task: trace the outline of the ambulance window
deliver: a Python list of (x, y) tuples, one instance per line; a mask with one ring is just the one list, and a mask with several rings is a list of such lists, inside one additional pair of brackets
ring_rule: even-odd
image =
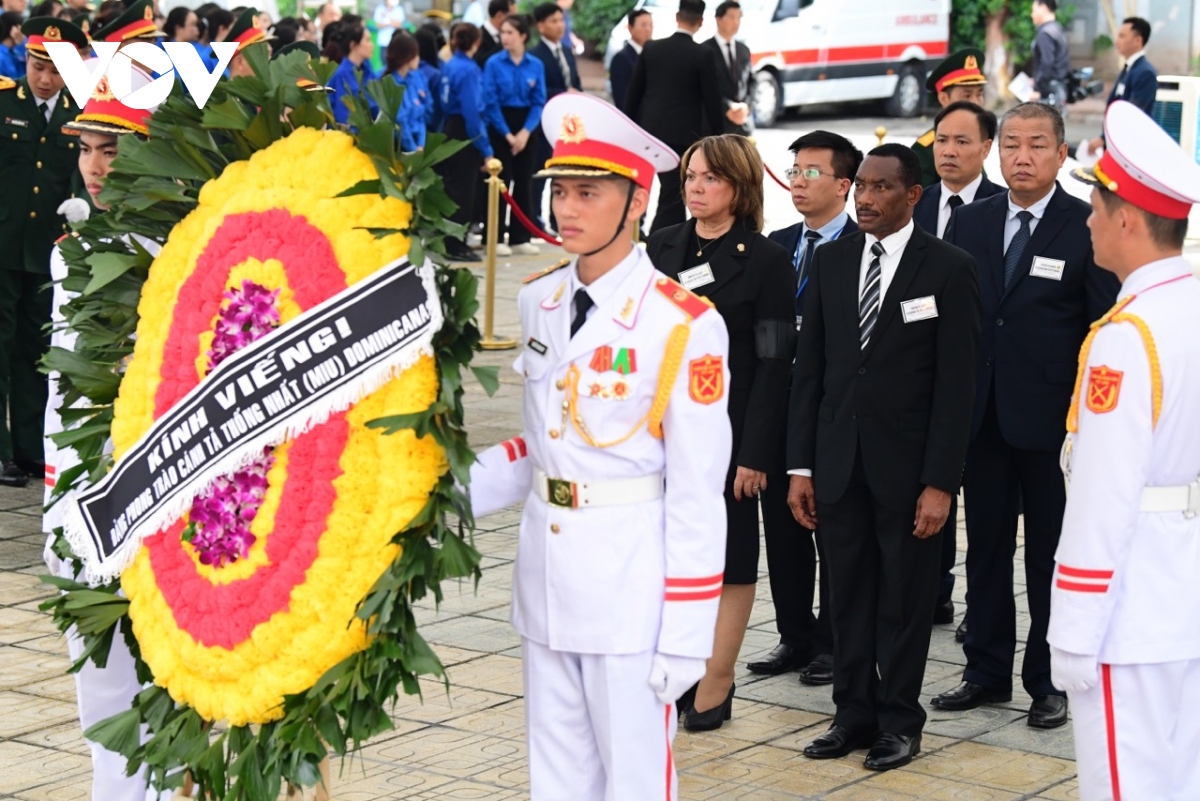
[(798, 16), (800, 10), (813, 4), (813, 0), (780, 0), (772, 18), (775, 21), (794, 17)]

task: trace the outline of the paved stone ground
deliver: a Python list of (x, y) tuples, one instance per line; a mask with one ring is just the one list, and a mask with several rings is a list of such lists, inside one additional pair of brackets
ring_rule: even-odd
[[(913, 799), (1077, 799), (1070, 729), (1042, 733), (1026, 727), (1024, 714), (1030, 700), (1018, 691), (1011, 703), (960, 714), (931, 712), (920, 757), (907, 768), (880, 775), (864, 770), (861, 752), (842, 760), (815, 762), (801, 756), (802, 746), (828, 726), (833, 709), (828, 688), (803, 687), (793, 674), (771, 678), (754, 677), (739, 666), (733, 721), (716, 732), (692, 735), (681, 731), (675, 743), (682, 799), (859, 799), (870, 801)], [(449, 586), (441, 609), (428, 605), (418, 611), (422, 630), (449, 668), (450, 694), (435, 682), (424, 683), (425, 699), (405, 699), (395, 710), (396, 730), (374, 741), (334, 774), (333, 798), (342, 801), (378, 799), (506, 799), (528, 797), (518, 638), (507, 621), (519, 510), (511, 509), (481, 521), (476, 543), (485, 556), (480, 585)], [(0, 488), (0, 798), (67, 801), (89, 798), (90, 762), (77, 722), (72, 679), (65, 676), (67, 649), (37, 605), (49, 592), (35, 578), (41, 572), (40, 487), (23, 490)], [(476, 385), (468, 384), (467, 405), (472, 442), (478, 449), (519, 432), (521, 384), (509, 367), (515, 351), (485, 352), (478, 361), (501, 366), (501, 388), (491, 399)], [(509, 259), (497, 272), (496, 335), (519, 338), (515, 300), (520, 278), (554, 259), (546, 247), (544, 256)], [(964, 657), (948, 625), (934, 631), (925, 683), (925, 699), (957, 683)], [(763, 556), (757, 600), (742, 653), (743, 663), (768, 650), (778, 642)], [(1015, 580), (1023, 596), (1023, 568), (1018, 562)], [(1029, 625), (1023, 610), (1017, 627), (1023, 636)], [(957, 582), (960, 612), (964, 581)]]

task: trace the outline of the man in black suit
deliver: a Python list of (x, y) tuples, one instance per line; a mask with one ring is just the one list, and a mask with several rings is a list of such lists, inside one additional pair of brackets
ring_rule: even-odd
[[(628, 90), (624, 110), (640, 126), (682, 155), (691, 144), (706, 135), (723, 132), (726, 109), (717, 89), (716, 63), (709, 51), (692, 39), (701, 26), (705, 7), (703, 0), (681, 0), (676, 17), (679, 30), (669, 38), (647, 42), (635, 68)], [(680, 191), (680, 176), (678, 171), (659, 173), (659, 198), (650, 233), (683, 222), (686, 216)]]
[(488, 18), (480, 27), (481, 37), (480, 44), (474, 56), (474, 60), (482, 69), (489, 57), (503, 49), (500, 39), (499, 29), (505, 18), (510, 15), (516, 13), (517, 7), (516, 3), (509, 0), (491, 0), (488, 4)]
[(977, 371), (978, 381), (964, 481), (968, 543), (967, 572), (970, 617), (964, 650), (968, 661), (961, 685), (931, 700), (937, 709), (962, 710), (1010, 700), (1016, 635), (1013, 565), (1018, 519), (1018, 496), (1023, 504), (1026, 588), (1031, 620), (1022, 669), (1022, 684), (1033, 700), (1027, 724), (1037, 728), (1055, 728), (1067, 721), (1067, 697), (1051, 683), (1050, 655), (1046, 640), (1054, 559), (1065, 506), (1065, 492), (1058, 459), (1081, 346), (1091, 324), (1113, 305), (1120, 285), (1115, 277), (1095, 266), (1087, 222), (1091, 206), (1063, 191), (1055, 179), (1067, 153), (1062, 116), (1050, 104), (1022, 103), (1005, 114), (1000, 126), (1001, 169), (1010, 191), (957, 209), (945, 239), (971, 253), (979, 265), (984, 327)]
[(740, 28), (742, 13), (740, 4), (734, 0), (724, 0), (715, 11), (717, 31), (714, 37), (705, 41), (703, 45), (711, 49), (717, 61), (718, 90), (726, 106), (723, 132), (749, 136), (752, 131), (748, 101), (752, 80), (750, 49), (742, 42), (735, 40)]
[(638, 59), (646, 42), (653, 38), (653, 18), (649, 11), (638, 7), (629, 13), (627, 23), (630, 39), (618, 53), (614, 55), (609, 68), (609, 73), (613, 103), (618, 108), (624, 108), (629, 84)]
[[(801, 527), (787, 506), (786, 440), (781, 438), (775, 463), (761, 498), (769, 577), (780, 642), (765, 658), (747, 664), (749, 671), (772, 676), (799, 668), (801, 682), (808, 685), (825, 685), (833, 682), (833, 646), (830, 620), (828, 567), (820, 534)], [(828, 243), (858, 231), (858, 227), (845, 211), (852, 183), (864, 156), (850, 141), (834, 133), (817, 130), (792, 142), (793, 166), (788, 170), (793, 202), (803, 221), (769, 234), (770, 239), (782, 245), (790, 255), (796, 274), (795, 316), (800, 329), (804, 295), (815, 251)], [(819, 613), (815, 618), (811, 609), (819, 564)]]
[[(1152, 116), (1157, 92), (1157, 72), (1146, 56), (1145, 49), (1153, 29), (1147, 20), (1139, 17), (1129, 17), (1124, 20), (1119, 28), (1115, 46), (1119, 54), (1126, 60), (1110, 91), (1106, 106), (1120, 99), (1133, 103), (1148, 116)], [(1104, 137), (1102, 135), (1089, 141), (1090, 150), (1094, 151), (1104, 146)]]
[[(544, 63), (547, 100), (567, 91), (583, 91), (574, 54), (569, 42), (563, 41), (566, 30), (564, 13), (555, 2), (545, 2), (535, 7), (533, 14), (539, 33), (539, 42), (529, 52)], [(538, 178), (533, 181), (532, 194), (535, 212), (535, 222), (540, 229), (547, 230), (541, 216), (542, 200), (548, 178)], [(536, 132), (538, 153), (536, 164), (541, 165), (552, 156), (552, 148), (539, 126)], [(549, 229), (557, 227), (553, 215)]]
[(815, 251), (797, 346), (788, 428), (789, 506), (805, 528), (820, 528), (829, 564), (835, 663), (833, 698), (837, 708), (833, 726), (804, 749), (809, 758), (838, 758), (869, 744), (865, 768), (883, 770), (904, 766), (919, 752), (925, 715), (919, 700), (930, 637), (940, 559), (940, 533), (961, 477), (969, 433), (980, 330), (979, 288), (973, 258), (916, 228), (910, 215), (920, 196), (921, 163), (910, 147), (887, 143), (869, 152), (853, 182), (859, 231)]

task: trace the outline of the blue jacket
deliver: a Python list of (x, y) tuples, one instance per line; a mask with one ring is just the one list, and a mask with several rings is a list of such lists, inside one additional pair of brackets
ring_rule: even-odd
[(483, 103), (482, 94), (482, 72), (476, 63), (463, 52), (455, 52), (451, 59), (441, 69), (439, 93), (443, 119), (457, 115), (463, 118), (467, 136), (475, 147), (486, 158), (493, 157), (493, 152), (486, 133), (486, 129), (482, 114)]
[[(364, 60), (360, 67), (356, 67), (350, 59), (342, 59), (330, 80), (329, 85), (334, 91), (330, 101), (336, 122), (347, 124), (350, 112), (343, 100), (346, 96), (359, 94), (366, 83), (377, 78), (369, 61)], [(372, 116), (378, 114), (378, 106), (364, 94), (367, 99)], [(361, 80), (359, 75), (361, 70)]]
[(11, 47), (0, 44), (0, 76), (8, 77), (18, 81), (26, 74), (25, 51), (25, 42), (21, 44)]
[(574, 54), (565, 37), (560, 43), (564, 57), (568, 65), (571, 78), (569, 86), (564, 83), (561, 68), (548, 43), (542, 40), (527, 52), (541, 60), (545, 68), (546, 94), (549, 99), (571, 88), (582, 91), (582, 87)]
[(1107, 101), (1109, 105), (1119, 98), (1131, 102), (1148, 115), (1152, 115), (1157, 91), (1157, 72), (1144, 55), (1128, 67), (1123, 80), (1119, 77), (1114, 84)]
[(396, 119), (401, 129), (401, 146), (403, 151), (411, 152), (425, 147), (427, 128), (427, 110), (432, 102), (432, 95), (421, 72), (415, 69), (402, 78), (396, 73), (392, 74), (397, 83), (405, 87), (403, 102)]
[(421, 60), (417, 69), (424, 78), (429, 91), (430, 102), (426, 106), (426, 129), (434, 131), (440, 130), (442, 115), (438, 89), (440, 85), (440, 68)]
[(488, 58), (483, 73), (484, 118), (492, 129), (503, 135), (517, 132), (510, 130), (502, 112), (503, 108), (529, 108), (523, 128), (531, 133), (537, 130), (546, 100), (545, 69), (540, 60), (526, 53), (519, 64), (514, 64), (508, 52), (503, 50)]
[(624, 109), (628, 87), (635, 67), (640, 54), (635, 50), (631, 43), (627, 42), (622, 49), (613, 58), (610, 64), (609, 73), (613, 103), (618, 109)]

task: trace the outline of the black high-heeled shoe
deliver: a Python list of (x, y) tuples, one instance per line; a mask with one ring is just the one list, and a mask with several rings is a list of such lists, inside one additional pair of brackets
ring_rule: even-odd
[(725, 700), (714, 708), (701, 712), (697, 711), (694, 705), (685, 712), (684, 721), (684, 728), (688, 731), (694, 732), (715, 730), (720, 728), (724, 722), (731, 720), (732, 716), (732, 703), (737, 685), (733, 683)]
[(681, 718), (692, 710), (694, 700), (698, 687), (699, 681), (687, 690), (677, 699), (676, 704), (677, 717)]

